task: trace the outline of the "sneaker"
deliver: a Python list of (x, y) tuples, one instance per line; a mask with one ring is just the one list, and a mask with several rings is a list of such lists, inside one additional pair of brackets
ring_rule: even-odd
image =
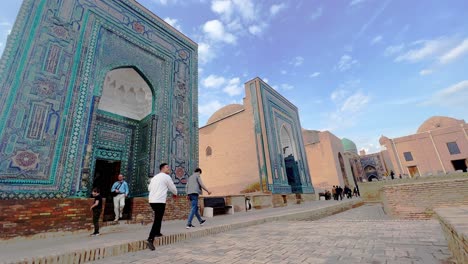
[(206, 221), (206, 218), (204, 221), (203, 219), (200, 223), (201, 226), (203, 226)]
[(154, 241), (147, 240), (146, 243), (148, 247), (151, 251), (154, 251), (155, 249), (153, 242)]
[(117, 217), (115, 220), (114, 218), (114, 222), (118, 222), (119, 220)]
[(187, 224), (186, 229), (191, 229), (189, 228), (195, 227), (195, 225), (194, 227), (191, 223), (190, 225), (188, 225)]
[(93, 237), (98, 236), (101, 234), (99, 233), (92, 233), (91, 236)]

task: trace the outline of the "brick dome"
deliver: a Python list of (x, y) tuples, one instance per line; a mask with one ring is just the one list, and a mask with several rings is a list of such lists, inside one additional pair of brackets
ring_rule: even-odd
[(418, 128), (417, 133), (421, 133), (429, 131), (440, 128), (447, 127), (455, 126), (461, 124), (465, 123), (464, 122), (463, 120), (458, 120), (454, 118), (441, 116), (433, 116), (425, 121), (422, 125)]
[(244, 106), (239, 104), (229, 104), (216, 111), (208, 120), (207, 123), (207, 125), (224, 118), (239, 111), (244, 110)]

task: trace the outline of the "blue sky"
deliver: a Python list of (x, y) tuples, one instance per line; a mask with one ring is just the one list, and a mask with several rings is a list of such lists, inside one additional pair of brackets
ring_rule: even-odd
[[(360, 149), (374, 152), (380, 149), (378, 141), (380, 136), (397, 137), (413, 133), (424, 120), (435, 115), (441, 115), (468, 120), (468, 25), (468, 0), (416, 0), (412, 1), (400, 0), (293, 0), (139, 0), (140, 3), (199, 44), (199, 114), (200, 126), (204, 125), (212, 113), (226, 104), (241, 103), (245, 94), (243, 83), (257, 76), (266, 81), (299, 108), (302, 126), (307, 129), (329, 130), (340, 138), (345, 137), (354, 141)], [(1, 0), (0, 5), (0, 52), (2, 51), (21, 1), (17, 0)]]

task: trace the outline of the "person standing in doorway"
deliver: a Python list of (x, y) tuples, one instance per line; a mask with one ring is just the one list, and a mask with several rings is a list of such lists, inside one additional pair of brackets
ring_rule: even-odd
[(161, 225), (165, 210), (168, 189), (172, 193), (175, 198), (177, 194), (177, 189), (169, 175), (170, 171), (169, 165), (167, 163), (163, 163), (159, 166), (160, 172), (152, 178), (148, 187), (149, 193), (149, 203), (151, 207), (154, 212), (154, 220), (149, 236), (147, 240), (147, 245), (150, 250), (156, 250), (153, 243), (155, 237), (159, 237), (163, 236), (160, 231), (161, 231)]
[(190, 176), (186, 185), (186, 190), (187, 198), (191, 203), (191, 207), (186, 228), (189, 229), (194, 226), (192, 224), (193, 217), (196, 216), (200, 224), (203, 225), (207, 220), (202, 219), (199, 213), (198, 204), (198, 197), (202, 194), (202, 190), (204, 190), (210, 195), (211, 193), (204, 185), (200, 176), (202, 172), (201, 168), (196, 168), (193, 174)]
[(128, 185), (126, 181), (124, 181), (124, 177), (121, 173), (118, 176), (118, 181), (116, 181), (113, 185), (111, 189), (111, 192), (114, 197), (113, 196), (114, 209), (115, 217), (114, 222), (118, 222), (118, 220), (122, 218), (123, 210), (125, 206), (125, 199), (128, 195), (129, 193), (129, 189)]
[(390, 174), (392, 181), (394, 179), (394, 175), (395, 175), (393, 171), (391, 169)]

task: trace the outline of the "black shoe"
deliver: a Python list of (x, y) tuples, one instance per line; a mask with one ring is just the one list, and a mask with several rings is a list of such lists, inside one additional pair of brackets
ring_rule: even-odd
[(164, 235), (160, 233), (156, 235), (154, 236), (156, 237), (162, 237)]
[(200, 223), (201, 226), (203, 226), (206, 221), (207, 220), (202, 220)]
[(191, 223), (190, 225), (188, 225), (187, 224), (186, 229), (191, 229), (189, 228), (195, 227), (195, 225), (194, 227)]
[(154, 247), (153, 241), (148, 240), (146, 241), (148, 248), (152, 251), (156, 250), (155, 249), (155, 245)]

